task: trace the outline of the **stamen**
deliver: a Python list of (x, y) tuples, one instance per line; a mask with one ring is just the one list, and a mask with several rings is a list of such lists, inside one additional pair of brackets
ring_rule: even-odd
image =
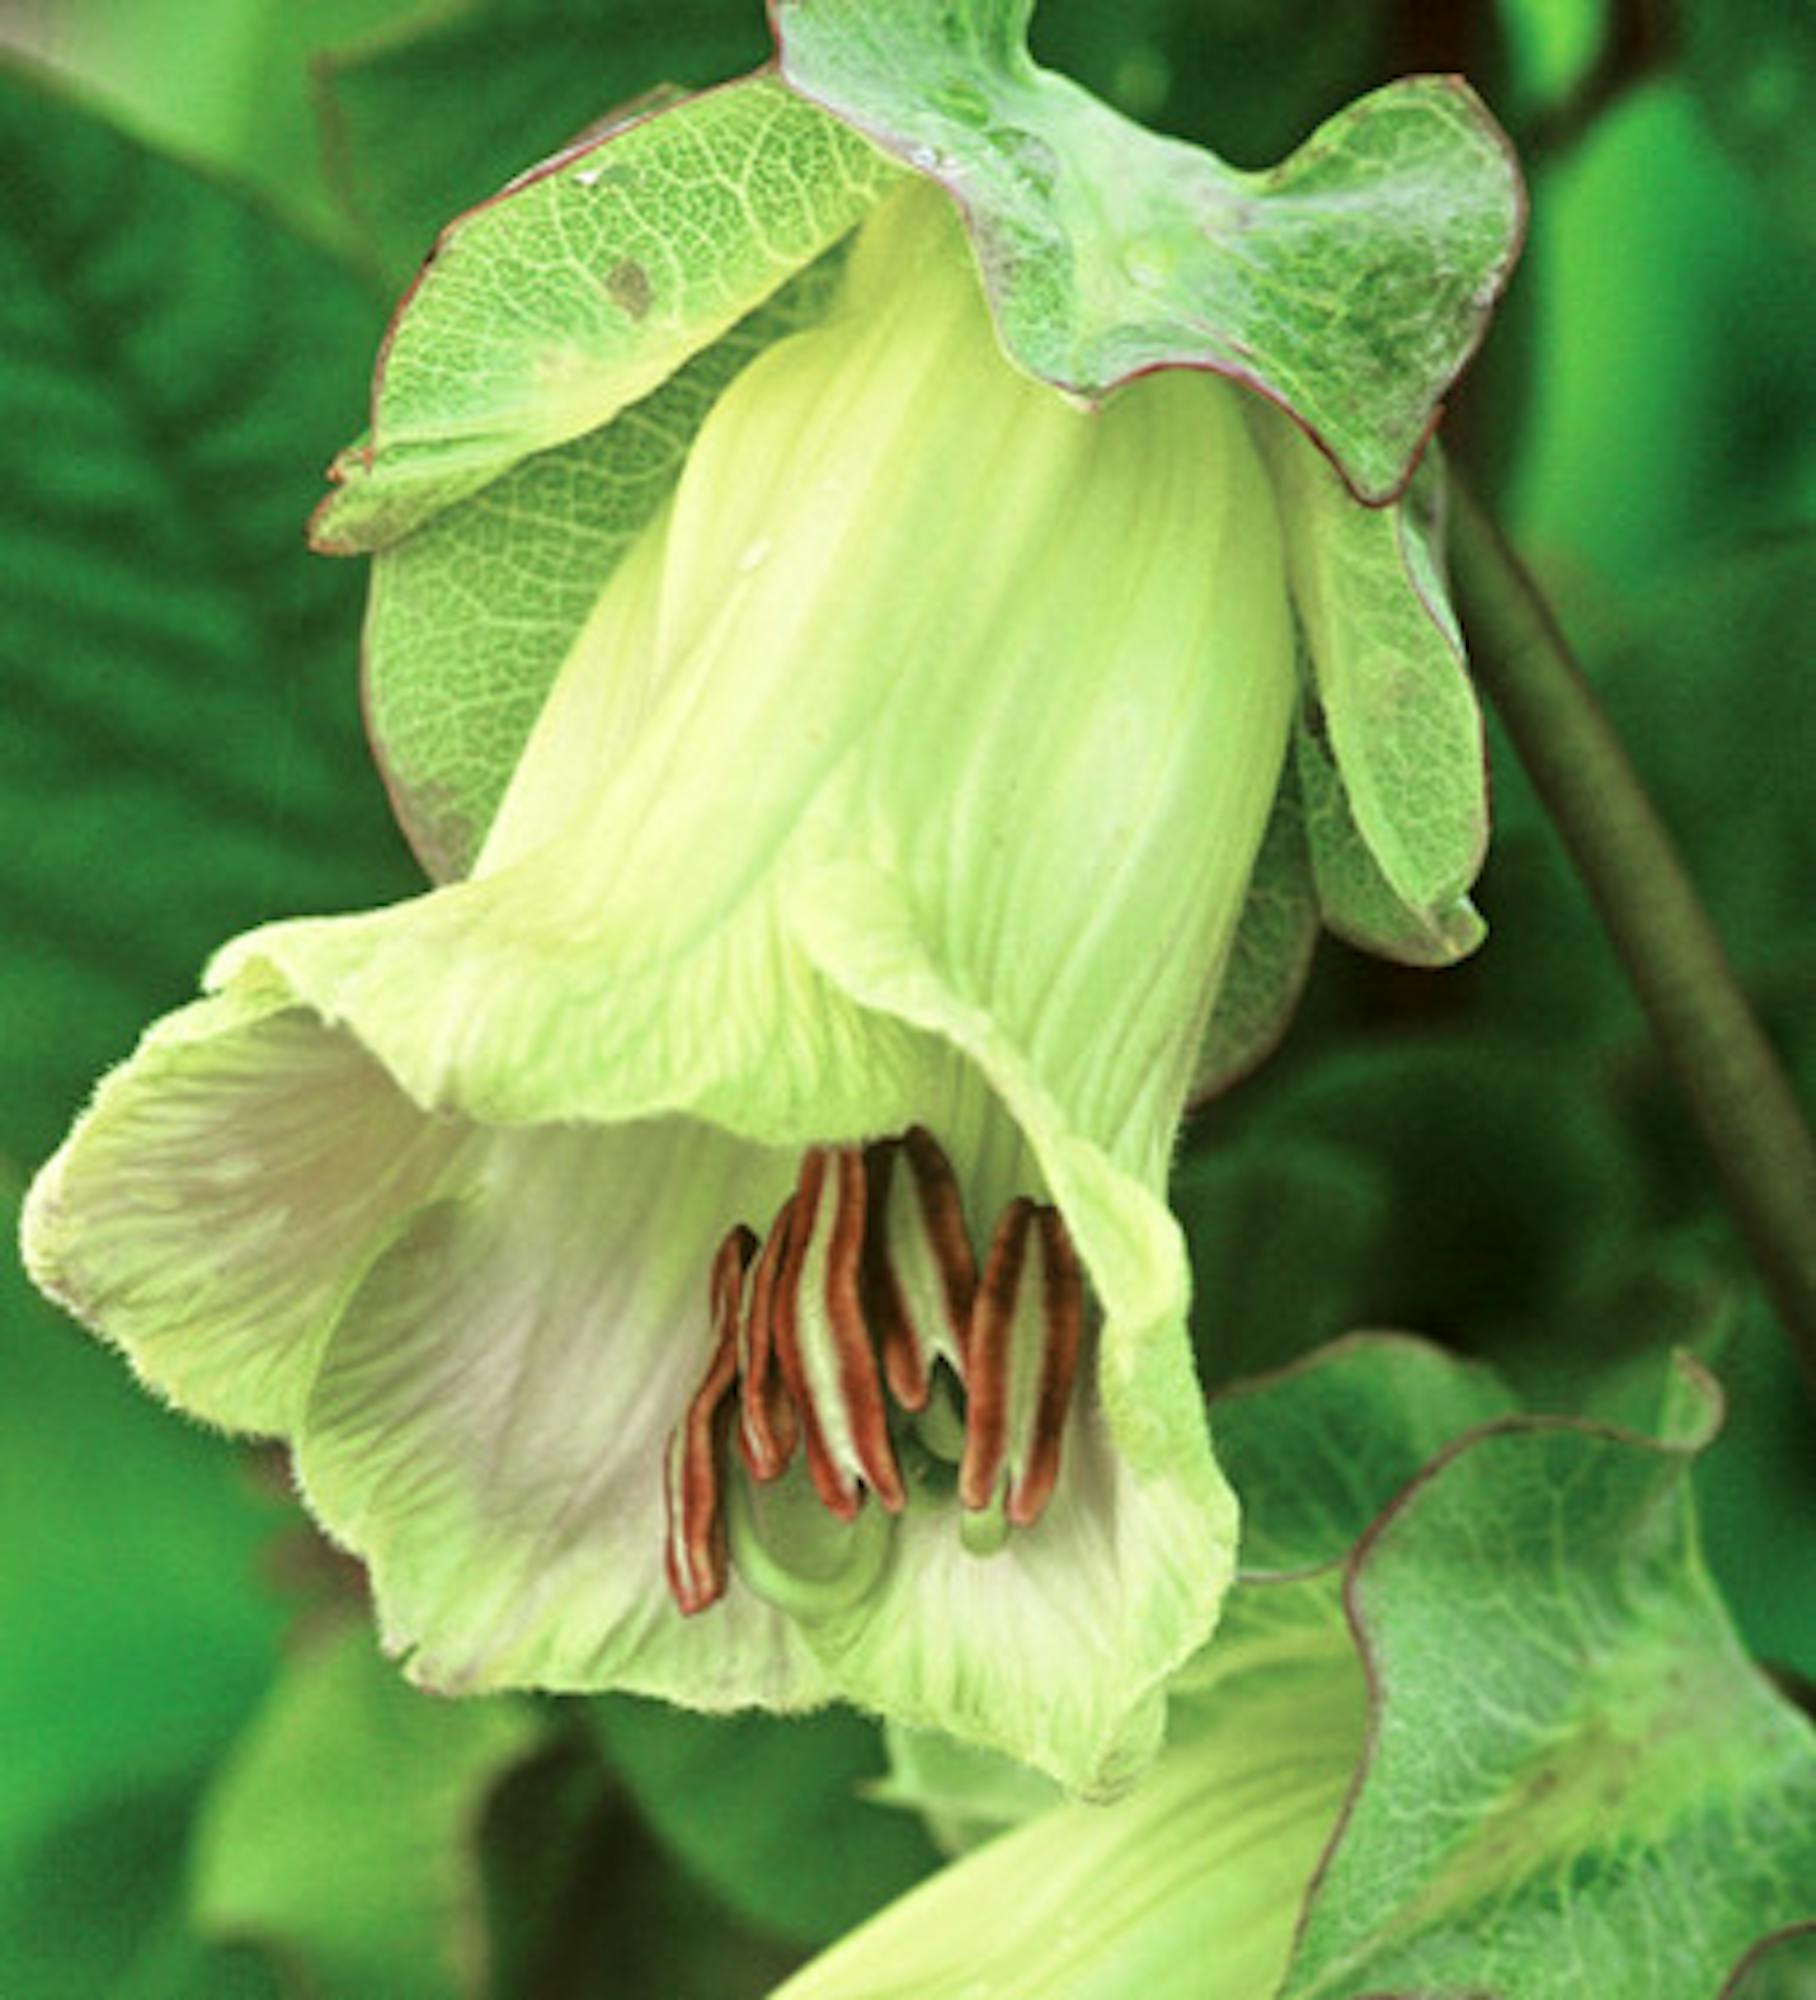
[(927, 1403), (935, 1359), (943, 1357), (963, 1380), (964, 1349), (977, 1283), (975, 1259), (966, 1227), (958, 1181), (942, 1148), (923, 1127), (914, 1127), (901, 1139), (869, 1148), (871, 1217), (866, 1298), (870, 1321), (891, 1391), (903, 1409), (919, 1412)]
[[(979, 1284), (967, 1347), (969, 1411), (958, 1488), (962, 1506), (976, 1516), (1001, 1507), (1009, 1523), (1022, 1528), (1036, 1523), (1056, 1484), (1082, 1335), (1083, 1285), (1076, 1253), (1058, 1210), (1022, 1198), (1011, 1203), (998, 1223)], [(967, 1544), (996, 1542), (980, 1523)]]
[[(911, 1481), (919, 1505), (948, 1507), (956, 1485), (961, 1544), (974, 1555), (990, 1555), (1040, 1518), (1055, 1491), (1080, 1358), (1085, 1308), (1083, 1271), (1060, 1211), (1023, 1196), (1002, 1211), (980, 1275), (966, 1228), (958, 1181), (939, 1143), (921, 1127), (881, 1144), (810, 1148), (762, 1243), (742, 1224), (728, 1233), (714, 1257), (710, 1286), (712, 1357), (665, 1450), (665, 1570), (682, 1614), (698, 1614), (725, 1594), (733, 1562), (750, 1589), (804, 1622), (844, 1616), (882, 1577)], [(733, 1416), (747, 1484), (728, 1455)]]
[(736, 1373), (738, 1310), (745, 1269), (756, 1242), (751, 1232), (740, 1225), (728, 1234), (714, 1259), (709, 1286), (710, 1310), (717, 1340), (704, 1378), (668, 1442), (665, 1469), (667, 1524), (665, 1567), (670, 1589), (683, 1615), (701, 1613), (722, 1595), (728, 1582), (727, 1537), (721, 1502), (719, 1462), (723, 1431), (722, 1412)]
[(1064, 1428), (1070, 1409), (1082, 1337), (1083, 1315), (1083, 1280), (1076, 1251), (1058, 1208), (1047, 1206), (1038, 1210), (1042, 1318), (1045, 1326), (1038, 1381), (1019, 1479), (1008, 1499), (1008, 1518), (1016, 1527), (1031, 1527), (1041, 1516), (1057, 1481)]
[(985, 1510), (996, 1496), (1009, 1445), (1010, 1379), (1015, 1319), (1021, 1293), (1021, 1276), (1035, 1204), (1025, 1198), (1016, 1198), (999, 1219), (980, 1277), (966, 1348), (968, 1409), (966, 1439), (958, 1486), (962, 1506), (973, 1512)]
[(856, 1516), (866, 1483), (889, 1512), (900, 1511), (906, 1498), (889, 1437), (881, 1380), (863, 1312), (862, 1264), (867, 1204), (866, 1173), (862, 1154), (856, 1148), (812, 1149), (805, 1155), (794, 1201), (795, 1210), (773, 1299), (774, 1342), (784, 1381), (799, 1415), (807, 1467), (824, 1505), (843, 1521)]
[(797, 1413), (781, 1380), (775, 1350), (774, 1291), (788, 1244), (796, 1204), (792, 1197), (780, 1208), (752, 1273), (739, 1326), (738, 1365), (740, 1380), (739, 1449), (753, 1477), (764, 1482), (777, 1478), (787, 1466), (798, 1437)]

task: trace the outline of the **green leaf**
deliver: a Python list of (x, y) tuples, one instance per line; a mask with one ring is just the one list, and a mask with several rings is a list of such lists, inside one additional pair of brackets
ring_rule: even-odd
[(1816, 250), (1816, 225), (1812, 224), (1808, 191), (1816, 181), (1816, 16), (1807, 7), (1785, 6), (1774, 0), (1685, 0), (1679, 10), (1686, 75), (1712, 131), (1738, 162), (1753, 174), (1783, 219), (1801, 234), (1805, 249)]
[(1487, 931), (1466, 895), (1434, 908), (1406, 900), (1389, 880), (1358, 823), (1323, 715), (1309, 709), (1301, 715), (1293, 737), (1292, 762), (1302, 796), (1314, 879), (1324, 924), (1336, 935), (1360, 949), (1407, 965), (1445, 967), (1477, 950)]
[[(65, 1325), (34, 1296), (11, 1257), (0, 1259), (0, 1547), (0, 1737), (8, 1746), (0, 1803), (0, 1990), (11, 2000), (67, 2000), (71, 1994), (106, 1994), (116, 2000), (264, 2000), (271, 1987), (256, 1964), (203, 1949), (183, 1924), (181, 1854), (201, 1772), (256, 1700), (276, 1648), (279, 1605), (255, 1585), (255, 1568), (276, 1517), (224, 1446), (172, 1421), (137, 1390), (113, 1358)], [(7, 1241), (13, 1235), (12, 1199), (5, 1203)]]
[[(1794, 1052), (1815, 1014), (1808, 1003), (1816, 982), (1816, 940), (1807, 921), (1802, 849), (1807, 817), (1807, 763), (1802, 746), (1816, 734), (1816, 680), (1784, 670), (1802, 643), (1816, 586), (1816, 533), (1807, 528), (1748, 541), (1724, 537), (1652, 587), (1624, 621), (1586, 615), (1578, 621), (1597, 690), (1768, 1023)], [(1634, 1037), (1635, 1005), (1601, 940), (1596, 918), (1510, 748), (1498, 738), (1494, 760), (1498, 834), (1482, 892), (1491, 916), (1530, 944), (1499, 959), (1481, 1000), (1508, 1029), (1556, 1045)], [(1707, 1188), (1698, 1153), (1693, 1170)]]
[(1713, 1419), (1709, 1391), (1689, 1380), (1658, 1441), (1585, 1425), (1525, 1423), (1482, 1432), (1437, 1461), (1371, 1530), (1354, 1563), (1349, 1596), (1378, 1702), (1365, 1769), (1310, 1903), (1282, 2000), (1455, 1991), (1518, 1991), (1524, 2000), (1710, 1993), (1759, 1934), (1803, 1915), (1816, 1869), (1816, 1736), (1746, 1661), (1702, 1567), (1688, 1494), (1688, 1461)]
[(8, 1849), (0, 1887), (0, 1987), (11, 2000), (71, 2000), (71, 1996), (106, 1995), (108, 2000), (288, 2000), (278, 1968), (252, 1948), (215, 1946), (196, 1938), (186, 1922), (185, 1847), (201, 1784), (196, 1776), (152, 1782), (127, 1777), (85, 1804), (48, 1820), (31, 1841)]
[(1724, 1432), (1697, 1465), (1698, 1494), (1707, 1555), (1749, 1646), (1759, 1657), (1816, 1680), (1816, 1414), (1790, 1344), (1756, 1283), (1745, 1286), (1732, 1341), (1714, 1363), (1730, 1408)]
[(1313, 1138), (1263, 1133), (1189, 1152), (1175, 1174), (1170, 1200), (1188, 1234), (1193, 1263), (1192, 1327), (1201, 1380), (1212, 1390), (1294, 1361), (1359, 1323), (1378, 1246), (1390, 1230), (1394, 1192), (1390, 1176), (1360, 1150)]
[[(1239, 1576), (1251, 1582), (1312, 1572), (1343, 1560), (1375, 1519), (1442, 1449), (1472, 1430), (1517, 1412), (1517, 1400), (1491, 1372), (1406, 1335), (1360, 1334), (1336, 1343), (1281, 1376), (1234, 1387), (1215, 1399), (1211, 1410), (1221, 1459), (1245, 1507)], [(1282, 1464), (1294, 1468), (1290, 1481), (1274, 1475)]]
[(944, 182), (965, 207), (1006, 348), (1033, 375), (1093, 399), (1140, 372), (1169, 364), (1210, 368), (1250, 383), (1290, 411), (1325, 448), (1359, 498), (1379, 504), (1403, 489), (1446, 389), (1475, 347), (1516, 252), (1523, 218), (1518, 176), (1505, 139), (1459, 79), (1416, 79), (1378, 92), (1336, 115), (1279, 169), (1243, 174), (1209, 154), (1145, 132), (1061, 77), (1035, 67), (1022, 44), (1031, 0), (989, 0), (904, 10), (857, 0), (779, 0), (774, 10), (784, 79), (918, 170)]
[[(1250, 424), (1266, 455), (1280, 507), (1291, 586), (1316, 688), (1315, 748), (1326, 744), (1342, 783), (1342, 812), (1301, 766), (1308, 797), (1308, 832), (1321, 887), (1334, 915), (1364, 934), (1371, 927), (1331, 891), (1360, 861), (1368, 876), (1378, 875), (1395, 909), (1376, 926), (1390, 945), (1404, 932), (1419, 940), (1420, 962), (1449, 962), (1480, 937), (1480, 928), (1459, 917), (1458, 906), (1480, 869), (1487, 841), (1488, 809), (1483, 728), (1441, 569), (1442, 475), (1434, 454), (1405, 498), (1386, 508), (1358, 509), (1326, 463), (1273, 411), (1254, 409)], [(1366, 848), (1366, 857), (1353, 857), (1349, 820)]]
[(502, 1775), (529, 1754), (543, 1728), (532, 1706), (513, 1700), (450, 1702), (419, 1694), (377, 1653), (363, 1625), (336, 1629), (290, 1658), (265, 1707), (218, 1777), (198, 1826), (194, 1864), (194, 1913), (201, 1932), (222, 1941), (256, 1942), (303, 1968), (324, 1995), (432, 2000), (486, 1990), (477, 1832), (485, 1799)]
[(1772, 533), (1809, 516), (1810, 437), (1816, 428), (1816, 370), (1809, 364), (1808, 261), (1797, 257), (1699, 116), (1682, 71), (1632, 91), (1544, 181), (1542, 219), (1530, 251), (1532, 399), (1509, 505), (1523, 547), (1562, 557), (1558, 579), (1614, 581), (1643, 609), (1703, 552), (1747, 533)]
[(246, 206), (16, 76), (0, 74), (0, 175), (10, 192), (0, 238), (0, 660), (8, 723), (0, 738), (0, 897), (35, 943), (1, 961), (0, 1142), (28, 1160), (49, 1148), (99, 1068), (125, 1052), (148, 1010), (182, 999), (215, 942), (263, 916), (388, 894), (410, 878), (367, 769), (352, 687), (359, 579), (307, 557), (300, 535), (315, 476), (353, 401), (375, 323), (369, 302), (336, 266)]
[(656, 85), (705, 86), (758, 65), (770, 52), (760, 9), (748, 0), (618, 0), (608, 10), (586, 0), (468, 0), (415, 31), (330, 57), (322, 78), (337, 175), (348, 204), (365, 224), (389, 268), (403, 275), (428, 252), (441, 225), (488, 195), (532, 161), (566, 144), (615, 103), (636, 100)]
[[(278, 1516), (254, 1492), (231, 1452), (152, 1406), (113, 1359), (37, 1300), (11, 1256), (0, 1261), (0, 1339), (7, 1390), (0, 1412), (0, 1630), (0, 1734), (7, 1743), (6, 1780), (0, 1791), (0, 1889), (13, 1889), (13, 1853), (59, 1817), (102, 1811), (107, 1797), (127, 1787), (153, 1789), (179, 1780), (230, 1735), (257, 1694), (275, 1651), (279, 1606), (255, 1587), (255, 1563)], [(77, 1884), (101, 1906), (109, 1892), (103, 1879)], [(10, 1200), (5, 1209), (8, 1242), (15, 1223)]]
[(698, 1884), (672, 1865), (647, 1831), (584, 1731), (576, 1730), (504, 1777), (488, 1802), (481, 1842), (493, 1970), (487, 2000), (758, 2000), (770, 1993), (796, 1962), (797, 1953), (738, 1923)]
[(1597, 653), (1597, 678), (1609, 710), (1685, 854), (1735, 956), (1768, 1005), (1781, 998), (1791, 1028), (1816, 981), (1816, 943), (1807, 921), (1807, 876), (1802, 850), (1808, 823), (1808, 761), (1801, 748), (1816, 736), (1816, 683), (1785, 668), (1803, 643), (1816, 590), (1816, 528), (1715, 547), (1648, 595), (1643, 614)]
[(754, 1713), (710, 1718), (631, 1697), (607, 1697), (590, 1705), (610, 1764), (630, 1790), (644, 1818), (675, 1855), (747, 1922), (801, 1943), (825, 1943), (904, 1891), (938, 1861), (932, 1845), (914, 1822), (865, 1796), (885, 1775), (881, 1733), (875, 1724), (844, 1709), (788, 1720)]
[[(1417, 1328), (1479, 1349), (1532, 1324), (1572, 1327), (1562, 1316), (1647, 1221), (1644, 1192), (1627, 1136), (1612, 1107), (1575, 1068), (1502, 1035), (1352, 1045), (1280, 1081), (1260, 1103), (1235, 1155), (1284, 1180), (1283, 1162), (1319, 1148), (1312, 1170), (1327, 1187), (1348, 1165), (1356, 1192), (1323, 1196), (1319, 1213), (1338, 1217), (1330, 1263), (1307, 1297), (1343, 1278), (1344, 1292), (1325, 1312), (1341, 1312), (1340, 1325)], [(1182, 1206), (1199, 1263), (1243, 1254), (1240, 1216), (1257, 1213), (1236, 1181), (1197, 1178), (1180, 1176)], [(1310, 1332), (1321, 1330), (1287, 1294), (1282, 1308)], [(1310, 1223), (1279, 1225), (1283, 1250)], [(1237, 1316), (1245, 1337), (1256, 1316)], [(1284, 1274), (1266, 1297), (1287, 1292)]]
[(323, 50), (382, 29), (433, 0), (315, 0), (301, 8), (285, 0), (214, 0), (203, 9), (190, 0), (59, 0), (53, 46), (59, 62), (83, 78), (114, 116), (152, 142), (235, 176), (314, 234), (330, 237), (347, 233), (324, 179), (312, 71)]

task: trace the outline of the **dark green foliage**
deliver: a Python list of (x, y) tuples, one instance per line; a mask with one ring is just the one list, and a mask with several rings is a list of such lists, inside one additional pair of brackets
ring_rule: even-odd
[(355, 216), (369, 229), (387, 267), (402, 276), (427, 255), (441, 226), (524, 169), (660, 86), (700, 87), (754, 68), (770, 54), (760, 9), (730, 0), (633, 0), (610, 8), (581, 0), (477, 0), (420, 34), (335, 59), (326, 71), (330, 168)]
[[(383, 902), (417, 883), (370, 768), (357, 705), (362, 566), (309, 557), (301, 536), (329, 456), (359, 429), (384, 309), (365, 272), (406, 276), (450, 216), (652, 85), (706, 83), (755, 66), (770, 47), (757, 0), (478, 0), (336, 53), (318, 81), (351, 264), (297, 239), (264, 203), (322, 215), (291, 126), (312, 84), (289, 39), (284, 151), (195, 131), (217, 181), (140, 146), (23, 68), (0, 75), (0, 1154), (9, 1199), (144, 1023), (187, 997), (211, 948), (263, 917)], [(1479, 898), (1493, 933), (1480, 958), (1449, 974), (1399, 972), (1325, 945), (1299, 1025), (1275, 1061), (1199, 1121), (1176, 1180), (1197, 1266), (1196, 1336), (1213, 1382), (1275, 1369), (1361, 1324), (1406, 1327), (1495, 1362), (1525, 1405), (1644, 1427), (1666, 1348), (1690, 1346), (1722, 1376), (1730, 1414), (1695, 1469), (1708, 1562), (1754, 1652), (1816, 1678), (1816, 1417), (1726, 1230), (1712, 1180), (1584, 901), (1515, 766), (1494, 743), (1499, 840)], [(1504, 324), (1457, 403), (1453, 450), (1492, 482), (1540, 561), (1768, 1019), (1807, 1086), (1816, 1076), (1808, 872), (1813, 364), (1805, 308), (1812, 59), (1797, 7), (1684, 0), (1676, 65), (1538, 166), (1534, 251)], [(193, 1921), (198, 1834), (299, 1659), (298, 1616), (360, 1586), (233, 1448), (156, 1409), (111, 1357), (36, 1303), (11, 1265), (0, 1298), (0, 1993), (17, 2000), (385, 2000), (305, 1930), (225, 1945)], [(441, 1837), (469, 1883), (458, 1909), (496, 2000), (740, 2000), (907, 1886), (933, 1859), (917, 1822), (862, 1795), (883, 1764), (876, 1730), (856, 1718), (706, 1722), (619, 1699), (539, 1712)], [(1137, 116), (1254, 166), (1273, 161), (1344, 101), (1407, 68), (1462, 65), (1521, 130), (1540, 129), (1571, 80), (1507, 82), (1498, 17), (1529, 30), (1537, 8), (1045, 0), (1035, 48)], [(1260, 1504), (1261, 1557), (1334, 1559), (1447, 1438), (1512, 1401), (1474, 1373), (1448, 1376), (1427, 1436), (1394, 1442), (1354, 1380), (1277, 1432), (1232, 1400), (1222, 1419), (1233, 1474)], [(1401, 1517), (1400, 1657), (1482, 1658), (1455, 1596), (1407, 1585), (1472, 1568), (1438, 1506)], [(1643, 1484), (1576, 1434), (1518, 1504), (1533, 1519), (1575, 1478), (1596, 1480), (1610, 1521)], [(1757, 1957), (1734, 2000), (1794, 2000), (1813, 1991), (1808, 1936)], [(1343, 1442), (1346, 1489), (1290, 1482), (1323, 1441)], [(1677, 1555), (1690, 1548), (1680, 1481), (1655, 1472)], [(1578, 1610), (1595, 1563), (1626, 1561), (1612, 1542), (1570, 1558)], [(414, 1783), (401, 1750), (373, 1755), (370, 1783)], [(312, 1852), (334, 1859), (334, 1816), (318, 1797)], [(1705, 1640), (1719, 1615), (1698, 1584), (1690, 1620)], [(1427, 1351), (1396, 1346), (1387, 1372), (1422, 1373)]]
[(125, 1054), (148, 1015), (188, 996), (209, 950), (261, 917), (385, 896), (411, 879), (366, 764), (357, 704), (358, 571), (309, 558), (301, 534), (323, 467), (356, 416), (380, 316), (361, 286), (246, 202), (160, 159), (21, 76), (0, 74), (0, 424), (8, 473), (0, 488), (0, 682), (8, 725), (0, 736), (0, 882), (12, 941), (0, 964), (0, 1144), (23, 1162), (45, 1153), (100, 1067)]

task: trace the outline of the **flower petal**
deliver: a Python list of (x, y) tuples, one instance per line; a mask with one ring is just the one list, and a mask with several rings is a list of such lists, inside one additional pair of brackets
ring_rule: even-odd
[[(769, 349), (732, 384), (702, 430), (660, 540), (621, 570), (531, 742), (481, 877), (372, 918), (275, 926), (232, 947), (214, 976), (264, 962), (330, 1020), (347, 1021), (419, 1101), (497, 1122), (638, 1117), (677, 1107), (771, 1141), (861, 1137), (915, 1122), (927, 1087), (925, 1047), (854, 1008), (798, 945), (828, 863), (857, 852), (900, 874), (961, 995), (1005, 1019), (1081, 1125), (1106, 1134), (1156, 1183), (1284, 754), (1294, 672), (1272, 495), (1228, 385), (1182, 374), (1137, 384), (1101, 413), (1082, 413), (1012, 372), (997, 348), (958, 225), (941, 195), (911, 187), (876, 210), (849, 260), (847, 309)], [(610, 730), (562, 727), (575, 712), (614, 718)], [(653, 628), (659, 670), (635, 667)], [(560, 835), (554, 801), (574, 802)]]
[(189, 1007), (155, 1025), (132, 1058), (104, 1081), (92, 1107), (33, 1185), (22, 1228), (24, 1254), (36, 1284), (125, 1350), (143, 1379), (194, 1414), (232, 1428), (280, 1435), (294, 1427), (335, 1309), (367, 1256), (431, 1191), (462, 1142), (458, 1126), (425, 1119), (358, 1044), (287, 1004), (282, 993), (233, 992)]
[(882, 1589), (845, 1618), (806, 1625), (803, 1632), (842, 1694), (912, 1726), (939, 1728), (965, 1741), (1005, 1752), (1085, 1794), (1114, 1792), (1150, 1760), (1160, 1744), (1166, 1675), (1208, 1636), (1227, 1576), (1234, 1510), (1227, 1505), (1209, 1521), (1186, 1479), (1143, 1476), (1127, 1465), (1093, 1396), (1085, 1396), (1066, 1429), (1062, 1479), (1036, 1527), (1011, 1533), (996, 1554), (974, 1555), (964, 1546), (953, 1507), (911, 1507), (898, 1525), (895, 1552)]
[(820, 882), (809, 944), (866, 1004), (917, 1024), (965, 1053), (1012, 1116), (1065, 1217), (1105, 1317), (1062, 1450), (1060, 1483), (1040, 1522), (988, 1559), (966, 1553), (947, 1519), (907, 1517), (887, 1591), (860, 1621), (810, 1635), (845, 1687), (893, 1717), (937, 1726), (1036, 1764), (1077, 1789), (1106, 1790), (1140, 1766), (1157, 1742), (1159, 1692), (1169, 1674), (1209, 1636), (1234, 1565), (1235, 1504), (1212, 1456), (1183, 1324), (1190, 1280), (1183, 1240), (1162, 1196), (1130, 1174), (1067, 1120), (1039, 1073), (984, 1010), (964, 1004), (926, 957), (898, 886), (855, 864)]
[(1102, 2000), (1108, 1995), (1190, 1992), (1194, 2000), (1252, 2000), (1273, 1991), (1286, 1966), (1301, 1903), (1342, 1801), (1363, 1738), (1364, 1680), (1339, 1619), (1288, 1665), (1261, 1655), (1226, 1683), (1128, 1796), (1107, 1805), (1072, 1803), (1049, 1809), (938, 1873), (818, 1958), (781, 1989), (776, 2000), (955, 2000), (984, 1991), (1002, 2000)]
[(412, 1651), (411, 1673), (430, 1686), (460, 1692), (517, 1684), (567, 1689), (613, 1686), (715, 1709), (756, 1702), (786, 1709), (826, 1699), (828, 1682), (788, 1621), (733, 1577), (725, 1597), (702, 1617), (683, 1619), (664, 1581), (663, 1461), (668, 1436), (706, 1368), (711, 1346), (708, 1290), (712, 1250), (731, 1218), (769, 1212), (787, 1189), (794, 1161), (674, 1120), (612, 1129), (533, 1129), (478, 1139), (460, 1190), (422, 1214), (370, 1271), (335, 1325), (302, 1423), (297, 1464), (306, 1495), (327, 1526), (369, 1562), (387, 1645)]

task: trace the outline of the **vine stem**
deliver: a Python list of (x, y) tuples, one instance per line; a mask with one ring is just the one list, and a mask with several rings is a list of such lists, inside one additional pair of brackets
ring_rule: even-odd
[(1586, 886), (1717, 1166), (1734, 1214), (1811, 1388), (1816, 1394), (1816, 1147), (1779, 1060), (1759, 1025), (1688, 873), (1540, 588), (1492, 518), (1462, 481), (1453, 479), (1453, 561), (1474, 670)]

